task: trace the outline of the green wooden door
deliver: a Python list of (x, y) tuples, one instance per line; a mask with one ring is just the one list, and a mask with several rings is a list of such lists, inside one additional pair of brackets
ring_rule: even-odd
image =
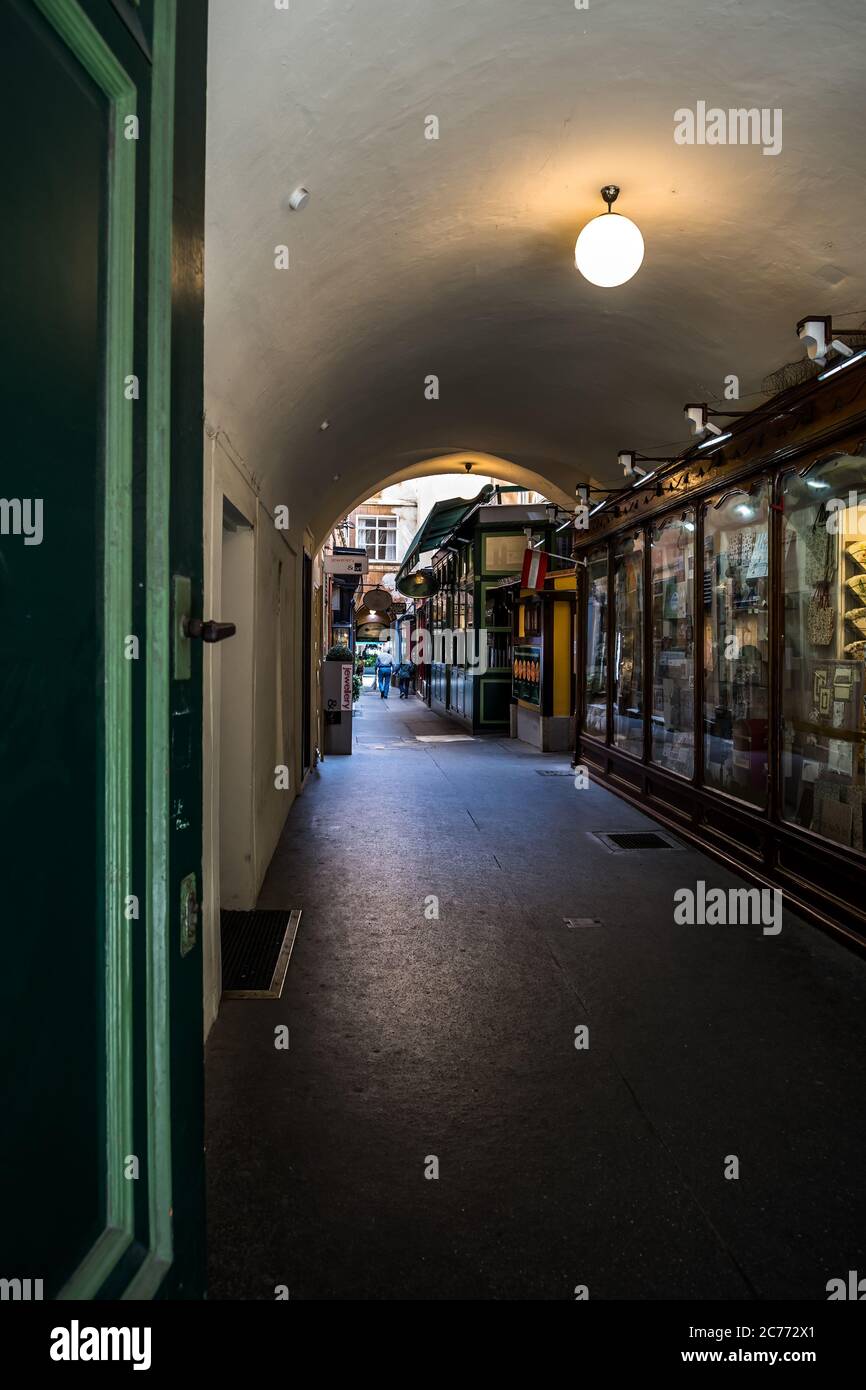
[[(185, 0), (180, 21), (173, 0), (5, 0), (0, 15), (4, 298), (2, 366), (4, 435), (0, 460), (0, 735), (4, 921), (2, 1190), (0, 1278), (42, 1280), (46, 1298), (195, 1296), (202, 1291), (202, 1084), (200, 944), (182, 937), (181, 887), (200, 884), (200, 653), (193, 652), (188, 677), (173, 679), (170, 573), (189, 576), (194, 606), (201, 594), (201, 263), (204, 103), (205, 4)], [(186, 124), (177, 136), (175, 90), (183, 90)]]

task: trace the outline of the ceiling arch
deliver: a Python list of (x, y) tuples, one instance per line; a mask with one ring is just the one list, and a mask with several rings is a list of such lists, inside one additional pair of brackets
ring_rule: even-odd
[[(744, 405), (758, 403), (765, 373), (798, 355), (795, 322), (806, 313), (847, 314), (866, 305), (861, 211), (866, 155), (862, 132), (863, 0), (662, 0), (593, 0), (585, 11), (559, 0), (307, 0), (280, 11), (269, 1), (210, 0), (206, 248), (206, 392), (208, 417), (232, 439), (271, 504), (285, 502), (321, 534), (355, 496), (467, 448), (499, 458), (572, 498), (576, 481), (617, 482), (616, 450), (669, 453), (688, 439), (681, 411), (685, 400), (720, 400), (725, 378), (736, 375)], [(635, 279), (612, 291), (592, 287), (573, 268), (573, 245), (579, 228), (602, 208), (598, 189), (611, 180), (623, 188), (617, 207), (641, 225), (646, 258)], [(754, 145), (680, 145), (674, 141), (676, 111), (699, 103), (782, 111), (783, 148), (770, 156)], [(289, 194), (302, 183), (312, 195), (303, 212), (290, 211)], [(289, 269), (275, 269), (275, 246), (288, 246)], [(439, 120), (438, 140), (425, 139), (431, 114)], [(430, 376), (438, 377), (438, 400), (424, 391)]]
[[(503, 458), (474, 451), (462, 451), (423, 460), (397, 470), (386, 477), (367, 482), (351, 493), (348, 488), (358, 482), (354, 474), (347, 475), (345, 488), (339, 491), (340, 504), (334, 512), (329, 501), (328, 510), (316, 515), (310, 526), (317, 547), (322, 545), (340, 520), (382, 488), (413, 478), (452, 473), (465, 478), (468, 472), (500, 479), (525, 489), (537, 491), (561, 506), (570, 509), (575, 506), (575, 498), (549, 479), (538, 473)], [(466, 470), (465, 463), (472, 463), (472, 470)]]

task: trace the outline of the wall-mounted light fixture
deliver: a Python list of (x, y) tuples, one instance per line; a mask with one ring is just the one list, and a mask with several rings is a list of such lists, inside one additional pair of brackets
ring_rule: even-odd
[[(806, 348), (808, 358), (820, 366), (824, 366), (831, 351), (845, 358), (851, 358), (854, 350), (843, 342), (834, 332), (830, 316), (808, 316), (798, 322), (796, 330), (800, 340)], [(846, 336), (850, 336), (851, 330), (839, 330)]]
[(742, 411), (722, 411), (710, 410), (706, 402), (699, 403), (686, 403), (683, 408), (685, 419), (696, 436), (707, 434), (720, 436), (724, 433), (720, 427), (713, 423), (710, 417), (721, 418), (728, 418), (744, 416), (750, 412)]
[(619, 186), (611, 184), (603, 187), (600, 191), (608, 211), (594, 218), (582, 228), (575, 245), (575, 264), (580, 273), (591, 283), (601, 287), (616, 287), (630, 280), (641, 266), (645, 250), (642, 234), (636, 224), (626, 217), (612, 212), (611, 206), (620, 194)]
[(677, 462), (675, 457), (651, 457), (640, 454), (632, 450), (626, 450), (618, 452), (618, 463), (622, 467), (625, 478), (636, 478), (635, 486), (652, 478), (657, 471), (657, 467), (650, 470), (638, 465), (644, 463), (651, 463), (655, 465), (667, 464)]

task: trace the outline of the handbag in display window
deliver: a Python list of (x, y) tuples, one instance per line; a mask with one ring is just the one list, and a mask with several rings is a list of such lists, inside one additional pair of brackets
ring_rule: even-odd
[(813, 646), (820, 647), (829, 645), (833, 641), (836, 630), (836, 613), (830, 602), (829, 587), (828, 583), (819, 583), (810, 600), (807, 618), (807, 633), (809, 641)]

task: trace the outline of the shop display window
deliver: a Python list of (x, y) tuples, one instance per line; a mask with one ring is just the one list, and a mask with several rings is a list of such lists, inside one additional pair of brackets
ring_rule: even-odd
[(769, 512), (767, 483), (763, 482), (750, 491), (736, 490), (709, 504), (705, 510), (703, 571), (704, 749), (704, 783), (760, 808), (766, 806), (768, 785), (769, 653)]
[(693, 510), (689, 509), (653, 529), (651, 546), (652, 632), (652, 662), (651, 756), (654, 763), (689, 779), (694, 773), (694, 725), (695, 651), (694, 600), (695, 563), (695, 522)]
[(644, 605), (644, 538), (642, 532), (618, 538), (614, 552), (614, 659), (613, 663), (614, 741), (616, 747), (642, 758), (644, 749), (643, 719), (644, 705), (643, 639)]
[(782, 809), (784, 818), (842, 846), (864, 853), (864, 806), (866, 802), (866, 679), (866, 480), (863, 459), (841, 455), (801, 475), (792, 472), (783, 480), (784, 518), (783, 569), (784, 597), (784, 654), (782, 672)]
[(587, 563), (586, 677), (585, 686), (586, 698), (584, 732), (605, 738), (607, 731), (607, 645), (608, 623), (608, 551), (606, 545), (590, 552)]

